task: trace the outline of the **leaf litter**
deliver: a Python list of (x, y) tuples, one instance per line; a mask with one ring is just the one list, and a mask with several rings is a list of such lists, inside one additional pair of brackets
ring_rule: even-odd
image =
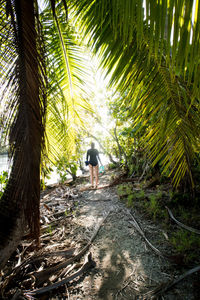
[(100, 177), (100, 185), (98, 189), (89, 189), (88, 178), (83, 178), (76, 185), (60, 184), (41, 193), (41, 243), (39, 249), (35, 249), (34, 243), (25, 238), (10, 259), (3, 271), (0, 279), (1, 299), (71, 299), (75, 300), (86, 299), (90, 300), (95, 299), (119, 299), (161, 299), (178, 300), (194, 299), (192, 283), (186, 276), (199, 271), (198, 267), (189, 271), (179, 267), (167, 258), (171, 255), (170, 245), (159, 226), (148, 220), (140, 213), (127, 208), (118, 198), (114, 185), (110, 182), (111, 174), (108, 172)]

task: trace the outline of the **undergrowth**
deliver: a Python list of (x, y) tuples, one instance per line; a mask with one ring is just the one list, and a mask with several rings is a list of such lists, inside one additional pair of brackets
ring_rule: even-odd
[[(146, 216), (150, 218), (155, 222), (159, 223), (168, 233), (169, 237), (169, 242), (173, 248), (173, 252), (177, 254), (181, 254), (184, 258), (184, 263), (190, 263), (195, 261), (195, 260), (199, 262), (200, 237), (196, 234), (190, 232), (180, 228), (171, 220), (168, 214), (167, 210), (165, 206), (168, 206), (172, 211), (175, 218), (186, 225), (196, 228), (200, 227), (200, 217), (198, 213), (198, 208), (191, 205), (191, 199), (190, 202), (190, 210), (187, 205), (189, 201), (187, 197), (181, 197), (171, 190), (166, 191), (162, 190), (162, 186), (158, 186), (154, 189), (150, 190), (138, 189), (136, 190), (132, 184), (128, 183), (129, 184), (122, 184), (118, 186), (117, 191), (120, 199), (125, 203), (127, 207), (136, 209), (140, 211), (145, 212)], [(178, 200), (181, 198), (181, 201)]]
[(177, 253), (184, 255), (184, 257), (185, 263), (189, 263), (195, 260), (199, 255), (200, 242), (200, 238), (198, 235), (188, 231), (181, 229), (179, 229), (171, 234), (173, 235), (171, 236), (170, 241), (174, 248)]

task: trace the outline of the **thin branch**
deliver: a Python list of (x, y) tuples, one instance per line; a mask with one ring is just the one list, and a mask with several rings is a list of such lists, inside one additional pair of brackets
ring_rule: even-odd
[(173, 215), (170, 209), (166, 206), (165, 206), (168, 211), (169, 215), (174, 222), (181, 227), (191, 232), (198, 234), (200, 234), (200, 230), (190, 227), (186, 225), (185, 225), (177, 220), (176, 219)]
[(191, 275), (196, 272), (200, 271), (200, 266), (196, 266), (183, 274), (179, 277), (173, 281), (168, 282), (164, 284), (164, 286), (163, 288), (163, 284), (162, 284), (152, 291), (149, 292), (142, 296), (156, 296), (156, 297), (166, 292), (170, 289), (175, 285), (190, 275)]
[(166, 257), (167, 256), (163, 254), (159, 251), (161, 250), (159, 250), (152, 245), (146, 237), (144, 233), (135, 219), (131, 213), (127, 210), (128, 214), (129, 214), (133, 221), (129, 221), (129, 223), (131, 223), (136, 229), (140, 234), (149, 246), (157, 255), (162, 257)]

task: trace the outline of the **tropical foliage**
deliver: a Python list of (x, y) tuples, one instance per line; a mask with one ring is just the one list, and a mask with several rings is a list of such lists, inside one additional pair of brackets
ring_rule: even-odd
[(47, 126), (46, 126), (48, 157), (54, 163), (58, 162), (63, 156), (68, 156), (67, 157), (75, 155), (77, 150), (76, 141), (77, 136), (80, 132), (81, 128), (85, 126), (86, 124), (84, 117), (83, 118), (85, 111), (90, 111), (91, 107), (86, 98), (86, 94), (83, 90), (84, 82), (84, 78), (87, 77), (86, 68), (86, 59), (84, 59), (83, 47), (81, 48), (77, 33), (69, 20), (66, 23), (66, 12), (61, 10), (63, 6), (59, 5), (55, 8), (54, 17), (51, 9), (48, 6), (41, 14), (41, 19), (43, 26), (44, 39), (46, 47), (46, 55), (48, 63), (47, 70), (49, 81), (47, 101)]
[[(199, 151), (198, 134), (199, 124), (199, 111), (198, 102), (199, 92), (198, 88), (199, 84), (198, 68), (199, 62), (199, 53), (195, 52), (199, 45), (199, 9), (198, 1), (154, 1), (84, 1), (72, 1), (72, 7), (82, 23), (82, 28), (86, 28), (85, 32), (90, 35), (94, 49), (102, 58), (102, 64), (112, 76), (111, 84), (115, 84), (124, 96), (124, 104), (129, 110), (133, 128), (140, 123), (140, 128), (143, 132), (143, 127), (148, 127), (142, 137), (142, 141), (153, 163), (162, 162), (163, 172), (172, 176), (174, 185), (178, 186), (181, 180), (186, 174), (190, 181), (191, 186), (194, 187), (191, 171), (191, 164), (195, 155), (195, 151)], [(194, 66), (194, 54), (198, 63)]]
[[(199, 53), (199, 46), (200, 12), (199, 1), (193, 0), (189, 1), (185, 0), (177, 1), (160, 0), (156, 1), (151, 0), (137, 1), (126, 0), (124, 1), (119, 0), (113, 1), (104, 0), (98, 1), (89, 0), (73, 1), (68, 0), (69, 4), (71, 4), (75, 11), (82, 21), (82, 25), (86, 28), (86, 32), (92, 32), (92, 38), (96, 41), (95, 44), (97, 50), (101, 44), (105, 45), (115, 41), (120, 37), (120, 43), (126, 48), (134, 42), (138, 49), (142, 49), (144, 43), (149, 47), (148, 58), (150, 61), (152, 54), (161, 65), (163, 57), (167, 60), (167, 65), (172, 73), (175, 72), (179, 74), (183, 74), (190, 82), (193, 81), (193, 89), (194, 95), (198, 95), (198, 91), (195, 89), (199, 87), (198, 79)], [(110, 40), (109, 30), (114, 34)], [(197, 63), (193, 63), (195, 58)], [(103, 39), (99, 38), (102, 34)]]
[[(200, 124), (199, 116), (200, 12), (199, 0), (157, 0), (122, 0), (53, 0), (45, 1), (46, 7), (39, 15), (38, 8), (38, 1), (16, 0), (0, 0), (0, 41), (1, 45), (0, 60), (0, 71), (2, 94), (1, 108), (4, 105), (4, 132), (9, 139), (10, 150), (13, 161), (12, 171), (5, 191), (1, 199), (0, 228), (7, 228), (0, 236), (3, 245), (15, 226), (17, 219), (22, 219), (21, 227), (30, 229), (32, 236), (39, 238), (39, 209), (41, 165), (45, 162), (59, 163), (64, 156), (71, 159), (74, 154), (77, 159), (77, 144), (82, 128), (86, 127), (87, 111), (91, 109), (83, 92), (86, 75), (83, 71), (85, 64), (83, 58), (85, 48), (81, 48), (79, 36), (83, 36), (82, 43), (87, 41), (91, 49), (99, 55), (103, 66), (111, 76), (110, 85), (116, 89), (120, 95), (118, 103), (118, 114), (122, 113), (126, 127), (119, 141), (116, 128), (113, 134), (120, 152), (120, 143), (125, 145), (136, 140), (144, 149), (154, 165), (158, 163), (162, 164), (162, 171), (173, 178), (174, 185), (178, 186), (181, 180), (187, 177), (193, 189), (194, 183), (191, 166), (195, 156), (199, 151), (199, 139), (198, 135)], [(41, 156), (44, 145), (46, 148), (41, 163)]]

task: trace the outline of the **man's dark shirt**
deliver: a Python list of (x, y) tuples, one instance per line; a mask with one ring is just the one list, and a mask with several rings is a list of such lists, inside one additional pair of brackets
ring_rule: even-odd
[[(89, 164), (93, 165), (91, 166), (96, 166), (98, 163), (99, 153), (97, 149), (89, 149), (87, 152), (87, 161), (89, 160)], [(90, 159), (88, 159), (89, 158), (90, 156)]]

